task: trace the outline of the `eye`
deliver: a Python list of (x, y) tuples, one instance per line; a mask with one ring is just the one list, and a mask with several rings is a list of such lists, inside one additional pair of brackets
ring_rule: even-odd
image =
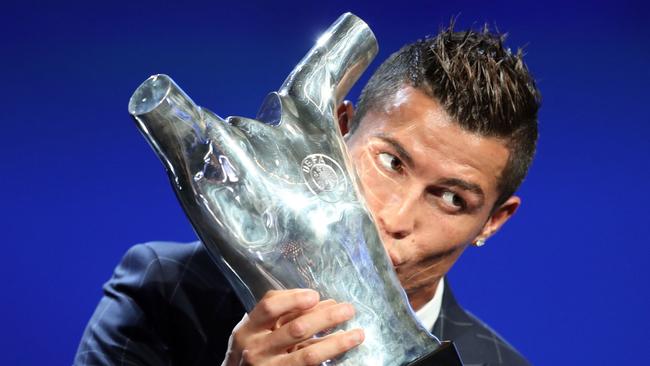
[(466, 202), (457, 194), (453, 192), (449, 191), (443, 191), (440, 197), (443, 201), (450, 206), (456, 208), (461, 209), (461, 210), (466, 208)]
[(400, 159), (393, 155), (389, 153), (379, 153), (378, 157), (379, 161), (385, 169), (390, 170), (397, 172), (401, 172), (403, 169), (403, 165)]

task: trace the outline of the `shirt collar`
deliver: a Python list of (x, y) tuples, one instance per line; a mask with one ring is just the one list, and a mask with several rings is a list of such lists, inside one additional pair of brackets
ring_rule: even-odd
[(431, 331), (440, 313), (442, 303), (444, 288), (444, 278), (441, 278), (439, 282), (434, 295), (432, 299), (424, 305), (421, 309), (416, 312), (416, 315), (421, 324), (429, 331)]

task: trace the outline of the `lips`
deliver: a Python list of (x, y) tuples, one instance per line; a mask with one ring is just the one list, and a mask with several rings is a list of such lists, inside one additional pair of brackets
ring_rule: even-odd
[(401, 259), (393, 252), (391, 251), (387, 251), (388, 254), (392, 264), (395, 270), (397, 271), (397, 269), (402, 263)]

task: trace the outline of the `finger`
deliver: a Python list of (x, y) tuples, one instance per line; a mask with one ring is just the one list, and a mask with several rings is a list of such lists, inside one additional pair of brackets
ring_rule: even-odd
[(334, 334), (295, 352), (289, 353), (282, 361), (282, 365), (317, 365), (341, 355), (346, 352), (362, 343), (365, 337), (364, 333), (362, 329), (354, 329), (349, 331)]
[(336, 300), (330, 299), (321, 301), (315, 306), (307, 310), (303, 311), (296, 311), (288, 313), (284, 315), (278, 319), (275, 325), (275, 330), (295, 319), (300, 316), (305, 314), (311, 312), (326, 308), (337, 304)]
[(310, 289), (297, 288), (293, 288), (295, 289), (272, 290), (267, 291), (264, 295), (264, 297), (271, 297), (292, 293), (298, 293), (302, 291), (308, 290)]
[(297, 290), (271, 291), (265, 295), (249, 314), (252, 327), (258, 327), (269, 329), (275, 324), (278, 318), (290, 312), (300, 310), (306, 310), (317, 305), (319, 299), (319, 295), (316, 291), (309, 289), (295, 289)]
[(268, 338), (269, 346), (274, 349), (285, 349), (310, 338), (319, 332), (336, 326), (352, 318), (355, 312), (351, 304), (347, 303), (341, 303), (318, 310), (307, 313), (293, 320), (270, 334)]
[(338, 334), (340, 334), (344, 332), (343, 330), (340, 330), (335, 333), (324, 336), (317, 337), (313, 337), (295, 345), (286, 351), (289, 353), (294, 352), (307, 347), (313, 344), (317, 343), (334, 336)]
[(277, 134), (277, 130), (266, 124), (257, 120), (241, 117), (233, 116), (228, 118), (228, 123), (235, 127), (244, 135), (249, 138), (253, 137), (262, 136), (273, 137)]
[(172, 79), (165, 75), (154, 75), (141, 84), (136, 90), (129, 101), (129, 112), (135, 120), (138, 127), (170, 172), (174, 174), (180, 168), (193, 164), (193, 153), (204, 153), (203, 148), (210, 139), (208, 131), (211, 124), (222, 125), (226, 123), (217, 116), (206, 118), (205, 110), (195, 104)]
[(250, 152), (246, 151), (248, 148), (246, 138), (238, 129), (233, 127), (229, 119), (224, 120), (220, 117), (207, 109), (202, 109), (203, 116), (206, 124), (210, 140), (222, 154), (228, 154), (230, 159), (234, 161), (238, 161), (240, 157), (239, 155), (247, 156)]
[[(263, 169), (271, 173), (280, 174), (285, 171), (279, 166), (278, 162), (285, 161), (291, 161), (299, 158), (293, 156), (295, 147), (287, 143), (287, 139), (286, 132), (274, 127), (259, 121), (242, 117), (229, 117), (227, 121), (232, 126), (234, 133), (250, 144), (252, 150), (248, 153), (253, 161)], [(304, 157), (300, 155), (300, 160)]]

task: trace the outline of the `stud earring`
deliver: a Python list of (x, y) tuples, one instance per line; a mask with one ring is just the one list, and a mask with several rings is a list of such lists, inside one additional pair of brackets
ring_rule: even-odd
[(486, 240), (482, 238), (478, 239), (474, 242), (474, 244), (476, 247), (480, 247), (484, 245), (485, 245)]

